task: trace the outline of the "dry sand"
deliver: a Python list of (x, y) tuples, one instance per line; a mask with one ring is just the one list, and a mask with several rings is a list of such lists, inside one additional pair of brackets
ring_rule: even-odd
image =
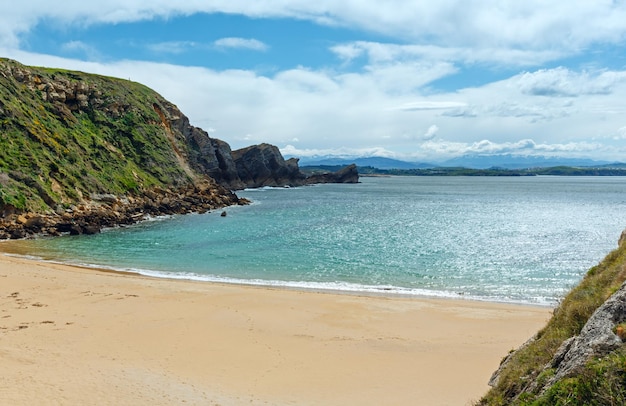
[(488, 389), (487, 382), (503, 356), (534, 334), (548, 320), (552, 309), (456, 300), (373, 297), (157, 279), (77, 268), (0, 255), (0, 404), (13, 405), (292, 405), (466, 405), (478, 399)]

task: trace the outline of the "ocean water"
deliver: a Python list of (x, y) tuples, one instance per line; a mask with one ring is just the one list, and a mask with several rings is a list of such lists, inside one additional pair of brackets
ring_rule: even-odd
[(408, 295), (419, 295), (553, 305), (580, 280), (586, 271), (617, 246), (617, 240), (626, 225), (626, 178), (617, 177), (363, 177), (360, 184), (331, 184), (292, 188), (266, 188), (242, 191), (237, 194), (253, 201), (252, 205), (226, 208), (228, 216), (220, 217), (221, 211), (156, 219), (128, 227), (111, 229), (94, 236), (48, 238), (31, 241), (10, 242), (0, 249), (50, 260), (139, 272), (147, 275), (223, 282)]

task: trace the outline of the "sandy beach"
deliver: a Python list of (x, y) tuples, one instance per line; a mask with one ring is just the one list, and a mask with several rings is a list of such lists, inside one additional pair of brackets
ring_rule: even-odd
[(377, 297), (263, 288), (148, 278), (34, 261), (0, 254), (0, 404), (15, 405), (175, 405), (466, 405), (478, 399), (488, 389), (487, 382), (503, 356), (533, 335), (548, 319), (552, 310), (547, 308), (453, 300)]

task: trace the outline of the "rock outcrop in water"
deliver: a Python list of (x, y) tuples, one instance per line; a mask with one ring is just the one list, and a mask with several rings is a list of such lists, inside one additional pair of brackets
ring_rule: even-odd
[(120, 79), (57, 69), (27, 67), (11, 60), (0, 59), (0, 238), (18, 238), (36, 233), (96, 232), (100, 227), (137, 221), (147, 215), (169, 214), (208, 210), (229, 205), (246, 203), (230, 191), (249, 187), (311, 184), (300, 171), (296, 159), (284, 160), (276, 147), (264, 144), (233, 152), (226, 142), (210, 137), (205, 131), (190, 124), (188, 118), (174, 105), (152, 90), (140, 84)]
[(359, 179), (359, 175), (356, 164), (351, 164), (335, 172), (331, 172), (320, 174), (313, 174), (307, 178), (307, 182), (312, 183), (357, 183)]

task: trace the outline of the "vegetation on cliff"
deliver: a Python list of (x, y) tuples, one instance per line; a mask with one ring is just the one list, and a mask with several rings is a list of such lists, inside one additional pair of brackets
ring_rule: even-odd
[(177, 152), (186, 148), (183, 141), (168, 137), (167, 124), (159, 114), (164, 99), (143, 85), (123, 80), (88, 74), (41, 68), (28, 68), (9, 60), (0, 60), (0, 207), (5, 211), (11, 208), (21, 211), (44, 211), (81, 201), (93, 193), (131, 194), (153, 187), (178, 186), (191, 183), (193, 174), (183, 166)]
[[(599, 264), (590, 269), (584, 278), (562, 301), (545, 327), (524, 345), (504, 359), (501, 366), (492, 379), (492, 390), (481, 399), (479, 405), (621, 405), (626, 403), (626, 348), (622, 342), (626, 337), (625, 288), (620, 289), (626, 279), (626, 243), (623, 236), (617, 249), (612, 252)], [(608, 330), (603, 333), (597, 324), (590, 324), (592, 315), (598, 319), (598, 309), (605, 305), (610, 298), (619, 305), (604, 322), (609, 324)], [(586, 335), (591, 337), (591, 344), (582, 351), (583, 345), (575, 342), (575, 338)], [(578, 357), (572, 367), (565, 370), (561, 367), (566, 357)], [(577, 347), (578, 353), (572, 350), (573, 342)]]
[[(8, 59), (0, 59), (0, 238), (21, 238), (32, 234), (87, 233), (98, 232), (101, 227), (132, 223), (151, 215), (199, 212), (243, 202), (229, 190), (220, 185), (191, 159), (200, 155), (198, 144), (202, 137), (212, 144), (207, 134), (189, 125), (188, 120), (177, 108), (152, 90), (140, 84), (125, 80), (57, 69), (27, 67)], [(217, 160), (214, 154), (205, 156), (207, 167)]]

